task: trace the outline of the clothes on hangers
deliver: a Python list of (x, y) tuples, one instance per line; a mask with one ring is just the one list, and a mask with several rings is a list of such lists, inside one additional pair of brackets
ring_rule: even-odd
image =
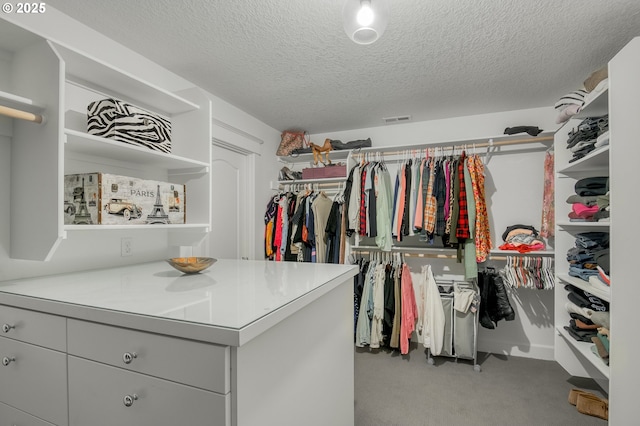
[(500, 274), (503, 279), (505, 284), (512, 288), (524, 288), (546, 290), (550, 290), (554, 288), (555, 284), (555, 280), (553, 266), (553, 258), (549, 257), (531, 256), (507, 256), (504, 267), (500, 270)]
[(290, 191), (278, 193), (269, 201), (265, 214), (265, 258), (276, 261), (293, 261), (327, 263), (339, 263), (341, 254), (342, 212), (345, 203), (343, 197), (338, 197), (334, 200), (330, 199), (324, 191), (317, 192), (305, 189), (296, 193)]
[[(353, 182), (348, 201), (349, 230), (358, 233), (360, 237), (373, 237), (378, 248), (387, 252), (391, 249), (393, 238), (400, 243), (406, 236), (419, 235), (419, 241), (433, 246), (436, 237), (446, 247), (458, 247), (465, 250), (467, 278), (474, 278), (477, 273), (475, 263), (485, 261), (492, 246), (484, 189), (484, 165), (477, 154), (468, 155), (463, 151), (459, 157), (447, 157), (431, 155), (427, 152), (424, 158), (406, 158), (398, 165), (393, 186), (387, 169), (383, 162), (376, 161), (368, 162), (364, 161), (354, 167), (349, 173)], [(357, 213), (352, 210), (358, 208)]]

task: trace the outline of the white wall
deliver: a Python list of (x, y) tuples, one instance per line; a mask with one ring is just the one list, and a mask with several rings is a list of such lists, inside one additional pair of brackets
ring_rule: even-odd
[[(543, 183), (543, 165), (545, 150), (552, 142), (541, 144), (531, 144), (503, 147), (486, 158), (486, 178), (485, 185), (493, 245), (495, 249), (503, 242), (500, 237), (506, 226), (520, 223), (532, 225), (540, 230)], [(505, 128), (522, 125), (537, 126), (547, 131), (556, 130), (554, 109), (550, 107), (403, 124), (397, 124), (365, 129), (311, 135), (311, 140), (320, 144), (327, 138), (347, 141), (371, 138), (373, 146), (384, 147), (414, 144), (419, 145), (471, 139), (489, 138), (503, 134)], [(510, 322), (500, 321), (495, 331), (480, 327), (478, 346), (480, 351), (544, 359), (553, 359), (554, 330), (553, 325), (553, 292), (524, 289), (510, 290), (511, 303), (516, 312), (516, 319)], [(406, 259), (412, 271), (418, 272), (422, 264), (429, 262), (438, 280), (464, 279), (464, 267), (453, 260), (447, 260), (410, 257)], [(504, 265), (504, 261), (491, 261), (486, 264), (501, 269)], [(390, 172), (395, 173), (395, 164), (390, 164)], [(478, 153), (486, 153), (485, 149), (478, 149)], [(553, 240), (548, 244), (553, 247)]]
[[(124, 231), (81, 233), (69, 233), (49, 262), (38, 262), (19, 260), (9, 258), (10, 223), (9, 218), (10, 180), (11, 121), (0, 117), (0, 199), (4, 201), (0, 205), (0, 281), (28, 277), (136, 263), (166, 258), (171, 251), (167, 244), (167, 236), (162, 232)], [(46, 14), (29, 16), (14, 14), (3, 14), (0, 18), (17, 24), (43, 37), (78, 50), (121, 69), (140, 76), (152, 83), (171, 91), (177, 91), (193, 87), (191, 83), (161, 67), (138, 54), (59, 12), (48, 5)], [(257, 154), (255, 177), (257, 214), (252, 215), (257, 232), (252, 243), (262, 248), (263, 212), (263, 199), (265, 205), (270, 193), (268, 181), (277, 175), (278, 165), (274, 157), (279, 139), (279, 132), (217, 97), (210, 95), (213, 107), (213, 117), (248, 136), (232, 142), (246, 143), (249, 150)], [(120, 239), (125, 236), (132, 237), (134, 254), (130, 257), (120, 257)], [(0, 71), (6, 68), (8, 59), (0, 55)], [(257, 256), (260, 259), (260, 251), (256, 250)], [(47, 214), (44, 206), (42, 214)]]

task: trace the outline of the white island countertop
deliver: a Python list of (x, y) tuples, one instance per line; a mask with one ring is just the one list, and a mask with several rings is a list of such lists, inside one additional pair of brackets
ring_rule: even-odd
[(75, 318), (100, 322), (143, 330), (233, 346), (240, 346), (351, 278), (357, 273), (357, 266), (341, 265), (220, 259), (205, 272), (191, 275), (182, 274), (163, 261), (127, 266), (0, 282), (0, 303)]

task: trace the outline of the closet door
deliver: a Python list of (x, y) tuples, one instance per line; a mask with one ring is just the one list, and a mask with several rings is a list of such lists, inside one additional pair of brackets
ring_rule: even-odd
[(235, 259), (248, 259), (254, 257), (254, 249), (251, 243), (254, 239), (252, 230), (255, 216), (254, 212), (253, 179), (254, 161), (253, 154), (240, 150), (231, 150), (214, 142), (212, 149), (212, 230), (209, 236), (209, 255), (214, 258)]

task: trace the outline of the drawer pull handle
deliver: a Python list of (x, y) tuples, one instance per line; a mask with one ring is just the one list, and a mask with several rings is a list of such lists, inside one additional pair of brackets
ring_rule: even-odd
[(137, 394), (132, 394), (134, 395), (127, 395), (123, 398), (123, 402), (126, 407), (129, 407), (133, 405), (134, 401), (138, 400), (138, 398)]
[(2, 329), (4, 333), (8, 333), (11, 329), (15, 329), (15, 327), (14, 325), (10, 325), (5, 323), (4, 325), (3, 323)]
[(3, 366), (8, 366), (11, 362), (15, 362), (16, 361), (15, 357), (10, 357), (12, 358), (7, 357), (3, 357), (2, 362)]
[(135, 352), (129, 353), (131, 352), (127, 352), (123, 354), (123, 362), (126, 364), (130, 364), (133, 360), (137, 358), (137, 353)]

